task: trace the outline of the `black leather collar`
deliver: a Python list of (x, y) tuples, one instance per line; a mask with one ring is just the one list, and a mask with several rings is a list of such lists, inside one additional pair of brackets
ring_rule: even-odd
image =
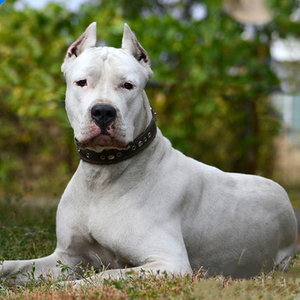
[(108, 149), (103, 151), (99, 153), (89, 150), (84, 150), (77, 146), (78, 156), (84, 161), (93, 164), (104, 165), (115, 164), (130, 158), (137, 154), (143, 150), (152, 142), (156, 135), (157, 129), (155, 119), (155, 114), (152, 110), (153, 117), (149, 125), (143, 133), (142, 133), (130, 144), (128, 149), (124, 150), (112, 149)]

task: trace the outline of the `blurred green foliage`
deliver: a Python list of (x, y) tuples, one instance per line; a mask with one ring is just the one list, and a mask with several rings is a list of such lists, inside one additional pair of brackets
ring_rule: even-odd
[[(193, 20), (190, 7), (198, 0), (172, 2), (165, 4), (158, 0), (129, 1), (103, 0), (84, 4), (77, 13), (67, 11), (63, 6), (51, 3), (43, 10), (25, 9), (21, 11), (14, 11), (15, 0), (3, 2), (0, 8), (0, 185), (1, 194), (20, 193), (27, 195), (47, 195), (51, 197), (61, 193), (76, 167), (78, 161), (73, 140), (73, 134), (64, 111), (64, 99), (65, 85), (60, 69), (67, 48), (85, 29), (92, 21), (97, 21), (98, 40), (110, 46), (120, 47), (124, 21), (129, 24), (150, 56), (155, 76), (150, 82), (147, 91), (152, 106), (157, 112), (159, 126), (176, 148), (197, 159), (225, 170), (260, 174), (271, 177), (274, 154), (273, 140), (279, 129), (279, 122), (271, 105), (269, 97), (271, 88), (279, 83), (269, 67), (269, 44), (272, 34), (275, 30), (280, 34), (295, 32), (298, 25), (290, 21), (289, 15), (296, 5), (293, 1), (270, 1), (274, 11), (274, 21), (267, 26), (260, 28), (254, 40), (248, 41), (241, 39), (243, 28), (222, 11), (222, 0), (205, 1), (208, 13), (204, 20)], [(170, 13), (174, 8), (183, 12), (182, 17), (178, 18)]]

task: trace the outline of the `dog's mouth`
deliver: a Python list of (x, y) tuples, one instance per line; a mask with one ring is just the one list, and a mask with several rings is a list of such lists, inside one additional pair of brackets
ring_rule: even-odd
[(75, 140), (76, 146), (84, 150), (88, 149), (93, 150), (95, 150), (99, 148), (110, 149), (115, 149), (124, 150), (128, 149), (129, 145), (122, 141), (112, 136), (106, 132), (97, 135), (93, 137), (83, 141), (79, 141), (76, 137)]
[(126, 134), (120, 136), (124, 139), (116, 139), (116, 137), (111, 135), (106, 135), (98, 132), (93, 135), (95, 136), (91, 138), (86, 142), (80, 142), (75, 139), (78, 149), (77, 149), (79, 156), (83, 161), (94, 164), (106, 165), (107, 164), (114, 164), (119, 162), (130, 158), (134, 156), (142, 151), (152, 142), (156, 135), (157, 129), (155, 119), (155, 115), (152, 111), (153, 116), (151, 121), (147, 128), (138, 136), (134, 140), (130, 142), (125, 143), (126, 139), (125, 140)]

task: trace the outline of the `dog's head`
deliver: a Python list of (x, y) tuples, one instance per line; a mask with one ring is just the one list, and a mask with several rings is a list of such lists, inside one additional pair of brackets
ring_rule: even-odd
[(130, 142), (145, 129), (151, 115), (150, 108), (144, 89), (147, 81), (152, 75), (149, 56), (140, 44), (127, 24), (125, 23), (121, 49), (109, 47), (96, 47), (96, 23), (92, 23), (80, 37), (68, 49), (62, 68), (67, 83), (66, 100), (66, 110), (75, 135), (76, 143), (82, 148), (100, 152), (104, 149), (126, 149)]

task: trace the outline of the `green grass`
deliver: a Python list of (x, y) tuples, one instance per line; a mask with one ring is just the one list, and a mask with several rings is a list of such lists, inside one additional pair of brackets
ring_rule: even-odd
[[(35, 283), (33, 282), (21, 287), (0, 287), (0, 299), (102, 299), (256, 299), (300, 299), (300, 257), (296, 257), (293, 262), (289, 273), (285, 274), (277, 272), (271, 272), (246, 281), (235, 281), (221, 277), (215, 277), (205, 281), (200, 274), (183, 277), (161, 277), (149, 276), (145, 278), (132, 278), (116, 281), (105, 281), (101, 287), (90, 286), (79, 290), (58, 287), (52, 282)], [(30, 204), (20, 199), (13, 201), (8, 200), (0, 202), (0, 259), (26, 259), (44, 256), (52, 253), (56, 246), (55, 227), (55, 219), (56, 203), (38, 203)]]

